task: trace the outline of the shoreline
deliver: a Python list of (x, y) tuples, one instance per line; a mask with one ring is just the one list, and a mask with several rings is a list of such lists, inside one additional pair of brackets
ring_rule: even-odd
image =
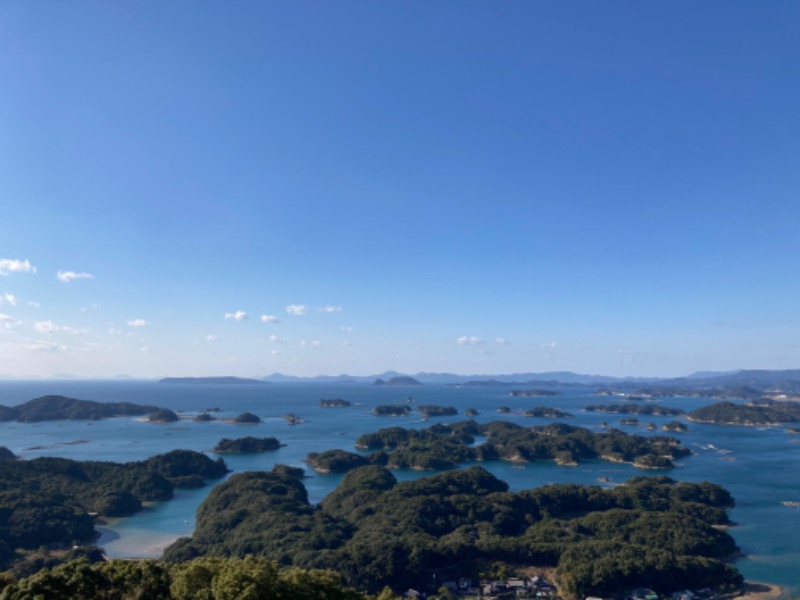
[(745, 581), (744, 589), (739, 594), (728, 596), (728, 600), (776, 600), (780, 598), (788, 598), (788, 592), (782, 587), (778, 585), (764, 582), (749, 581)]

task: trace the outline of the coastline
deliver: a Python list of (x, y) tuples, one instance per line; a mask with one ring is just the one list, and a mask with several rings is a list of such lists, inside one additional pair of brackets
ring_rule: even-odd
[(776, 600), (780, 598), (788, 598), (788, 592), (779, 585), (763, 582), (746, 581), (743, 591), (737, 595), (730, 596), (730, 600)]

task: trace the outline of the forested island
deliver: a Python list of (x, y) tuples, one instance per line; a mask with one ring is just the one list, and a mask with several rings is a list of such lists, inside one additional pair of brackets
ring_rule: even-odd
[(164, 560), (176, 564), (202, 557), (242, 557), (253, 554), (305, 569), (330, 569), (341, 575), (346, 585), (376, 593), (387, 585), (399, 591), (411, 588), (435, 592), (434, 582), (461, 577), (477, 578), (492, 564), (555, 568), (560, 591), (568, 599), (590, 595), (608, 597), (632, 587), (646, 586), (663, 593), (689, 588), (734, 589), (742, 584), (742, 576), (723, 561), (738, 550), (731, 536), (717, 527), (729, 524), (726, 510), (734, 505), (729, 492), (713, 484), (678, 483), (666, 477), (638, 477), (612, 489), (575, 485), (552, 485), (512, 494), (505, 483), (478, 466), (401, 483), (384, 467), (372, 465), (352, 470), (320, 505), (312, 506), (301, 480), (281, 473), (254, 472), (237, 474), (213, 489), (198, 510), (194, 536), (179, 540), (165, 551)]
[(683, 410), (656, 405), (642, 405), (634, 403), (630, 404), (596, 405), (586, 406), (584, 410), (588, 412), (595, 412), (615, 414), (656, 415), (654, 416), (677, 416), (685, 414)]
[(347, 407), (351, 406), (351, 402), (339, 398), (334, 399), (322, 399), (318, 402), (320, 407), (333, 408)]
[(213, 448), (213, 452), (218, 453), (232, 453), (236, 454), (249, 453), (258, 453), (276, 450), (283, 445), (274, 437), (261, 438), (249, 437), (233, 439), (222, 438)]
[(688, 413), (689, 420), (695, 422), (728, 425), (775, 425), (796, 422), (800, 422), (800, 403), (794, 402), (774, 402), (756, 405), (752, 404), (736, 404), (726, 401), (697, 409)]
[(128, 516), (141, 509), (143, 502), (169, 500), (176, 487), (197, 487), (206, 479), (217, 479), (229, 471), (221, 459), (215, 461), (201, 453), (185, 450), (177, 450), (142, 461), (123, 463), (92, 461), (77, 461), (64, 458), (39, 458), (31, 460), (0, 460), (0, 564), (23, 562), (28, 554), (42, 546), (68, 548), (78, 544), (92, 544), (97, 534), (94, 527), (94, 515), (111, 517)]
[(410, 412), (410, 408), (406, 405), (378, 405), (372, 411), (375, 416), (408, 416)]
[(531, 409), (526, 409), (523, 413), (524, 416), (529, 417), (552, 418), (563, 419), (573, 417), (573, 414), (550, 407), (539, 406)]
[[(438, 424), (421, 430), (393, 427), (362, 435), (355, 441), (358, 449), (385, 452), (386, 457), (379, 455), (370, 460), (392, 468), (408, 468), (422, 470), (438, 470), (455, 468), (466, 462), (488, 460), (506, 460), (514, 462), (530, 462), (540, 460), (553, 460), (562, 464), (577, 464), (582, 460), (599, 458), (616, 462), (625, 462), (641, 468), (672, 468), (674, 459), (687, 456), (692, 453), (673, 437), (630, 435), (615, 429), (597, 433), (584, 428), (562, 424), (555, 424), (529, 428), (500, 420), (480, 425), (473, 420), (451, 424)], [(483, 443), (475, 446), (476, 436), (486, 437)]]
[(394, 386), (398, 387), (417, 386), (423, 385), (417, 380), (409, 376), (395, 376), (397, 377), (392, 377), (387, 380), (380, 378), (375, 379), (372, 385), (377, 386)]
[(509, 396), (514, 397), (550, 397), (559, 396), (561, 392), (549, 390), (535, 389), (531, 389), (529, 390), (513, 390), (509, 392)]
[(13, 407), (0, 406), (0, 422), (14, 421), (28, 423), (57, 420), (96, 420), (124, 416), (143, 416), (160, 410), (158, 406), (142, 405), (125, 402), (106, 403), (87, 400), (82, 400), (59, 395), (46, 395), (28, 401), (20, 405)]
[(454, 416), (458, 414), (456, 407), (449, 407), (433, 405), (421, 405), (416, 407), (426, 417)]

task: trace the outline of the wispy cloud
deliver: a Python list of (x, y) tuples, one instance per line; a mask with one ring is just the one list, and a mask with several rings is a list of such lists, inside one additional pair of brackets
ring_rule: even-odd
[(38, 321), (34, 323), (33, 327), (37, 332), (45, 334), (60, 333), (76, 334), (87, 333), (89, 329), (80, 329), (66, 325), (58, 325), (49, 320), (47, 321)]
[(234, 313), (226, 313), (223, 318), (237, 320), (242, 321), (240, 320), (245, 320), (249, 317), (246, 312), (239, 310)]
[(12, 294), (5, 292), (3, 296), (0, 299), (0, 305), (4, 303), (4, 302), (9, 304), (13, 306), (17, 306), (17, 301), (16, 297)]
[(0, 313), (0, 328), (5, 329), (10, 329), (20, 324), (22, 322), (8, 315)]
[(285, 339), (273, 334), (269, 336), (269, 341), (273, 343), (285, 343), (288, 341)]
[(47, 353), (65, 352), (69, 349), (65, 345), (52, 342), (38, 340), (26, 345), (27, 349), (34, 352)]
[(354, 332), (354, 328), (349, 326), (344, 326), (340, 328), (341, 331), (345, 333), (350, 333)]
[(59, 280), (65, 283), (68, 283), (74, 280), (83, 279), (92, 279), (95, 277), (91, 274), (86, 272), (79, 272), (59, 270), (56, 275)]
[(27, 300), (27, 306), (37, 308), (41, 307), (40, 306), (39, 302), (29, 300), (28, 302)]
[(328, 313), (337, 313), (343, 311), (342, 307), (338, 306), (333, 306), (329, 305), (318, 309), (319, 312)]
[(142, 328), (148, 326), (150, 323), (144, 319), (140, 318), (136, 318), (138, 319), (129, 320), (127, 323), (128, 326), (136, 328)]
[(212, 343), (218, 341), (218, 336), (211, 334), (210, 334), (206, 336), (205, 341), (209, 343)]
[(261, 321), (265, 323), (279, 323), (283, 322), (276, 316), (264, 314), (260, 318)]
[(32, 266), (29, 260), (7, 259), (0, 259), (0, 276), (6, 276), (12, 273), (36, 273), (36, 267)]
[(309, 308), (305, 305), (297, 304), (293, 304), (286, 307), (286, 313), (296, 316), (301, 316), (306, 314)]
[(300, 340), (299, 344), (303, 347), (318, 348), (321, 346), (321, 342), (317, 340), (312, 341)]
[(563, 345), (557, 342), (554, 341), (541, 344), (541, 347), (549, 349), (554, 349), (561, 348), (562, 346)]
[(461, 345), (476, 345), (483, 344), (484, 340), (476, 336), (463, 336), (456, 339), (457, 343)]
[(108, 330), (108, 334), (114, 336), (125, 335), (125, 332), (121, 330), (113, 328), (112, 328)]
[(506, 339), (502, 337), (499, 337), (495, 339), (495, 343), (499, 345), (505, 345), (509, 343)]

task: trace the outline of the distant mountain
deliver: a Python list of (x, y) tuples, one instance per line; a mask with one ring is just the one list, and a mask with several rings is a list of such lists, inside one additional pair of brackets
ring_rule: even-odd
[(732, 373), (714, 376), (703, 379), (694, 380), (694, 382), (700, 382), (715, 386), (725, 387), (732, 386), (745, 386), (763, 390), (774, 388), (800, 390), (800, 368), (790, 370), (743, 370)]
[(735, 371), (699, 371), (691, 374), (685, 377), (685, 379), (693, 380), (702, 379), (707, 379), (726, 376), (736, 374), (741, 372), (737, 370)]
[(417, 380), (408, 376), (395, 376), (385, 380), (379, 377), (371, 384), (375, 386), (395, 386), (399, 387), (404, 386), (416, 386), (423, 385)]
[(261, 385), (269, 383), (263, 380), (228, 376), (214, 376), (210, 377), (169, 377), (158, 380), (158, 383), (175, 384), (212, 384), (235, 385), (245, 384), (250, 385), (254, 384)]

